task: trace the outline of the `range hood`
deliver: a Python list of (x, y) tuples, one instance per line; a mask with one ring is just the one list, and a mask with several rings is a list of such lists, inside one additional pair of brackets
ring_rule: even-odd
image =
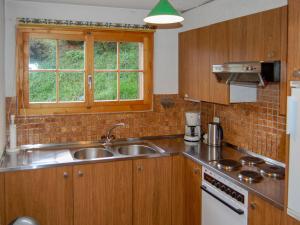
[(280, 61), (276, 61), (274, 62), (244, 62), (226, 63), (222, 65), (213, 65), (212, 70), (216, 77), (219, 82), (222, 82), (227, 84), (231, 84), (245, 86), (265, 86), (269, 82), (280, 82)]

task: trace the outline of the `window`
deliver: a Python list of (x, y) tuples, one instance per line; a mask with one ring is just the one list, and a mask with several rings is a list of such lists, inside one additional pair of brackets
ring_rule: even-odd
[(20, 27), (18, 31), (17, 66), (18, 88), (17, 93), (20, 113), (37, 114), (69, 113), (76, 112), (103, 112), (152, 110), (152, 84), (153, 32), (113, 31), (78, 29), (60, 29)]

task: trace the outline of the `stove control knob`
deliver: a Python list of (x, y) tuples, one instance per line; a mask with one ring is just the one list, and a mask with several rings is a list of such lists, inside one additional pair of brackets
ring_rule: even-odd
[(216, 180), (212, 180), (211, 183), (211, 184), (215, 186), (217, 182)]
[(223, 191), (225, 191), (226, 188), (225, 185), (221, 185), (221, 188), (219, 188)]
[(236, 199), (241, 202), (242, 202), (243, 198), (243, 196), (239, 194)]
[(234, 198), (236, 198), (237, 193), (234, 191), (232, 191), (231, 196)]
[(231, 195), (231, 189), (229, 188), (227, 188), (225, 192), (229, 195)]
[(216, 182), (216, 185), (214, 185), (218, 188), (220, 188), (221, 184), (220, 182)]

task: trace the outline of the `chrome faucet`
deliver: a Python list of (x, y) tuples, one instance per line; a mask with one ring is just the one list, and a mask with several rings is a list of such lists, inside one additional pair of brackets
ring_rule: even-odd
[(112, 127), (107, 130), (106, 135), (102, 136), (101, 139), (105, 139), (105, 143), (103, 144), (107, 145), (110, 145), (111, 143), (111, 142), (115, 137), (111, 134), (114, 129), (118, 127), (125, 126), (125, 123), (119, 123), (112, 126)]

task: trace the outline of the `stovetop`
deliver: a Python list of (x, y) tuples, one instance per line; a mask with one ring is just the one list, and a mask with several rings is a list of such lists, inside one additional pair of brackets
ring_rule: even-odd
[(218, 160), (214, 160), (210, 161), (210, 164), (214, 165), (220, 170), (228, 172), (237, 171), (237, 177), (240, 181), (248, 183), (257, 183), (261, 182), (266, 178), (271, 178), (277, 180), (282, 180), (285, 176), (285, 172), (284, 168), (265, 162), (265, 160), (261, 158), (253, 156), (242, 156), (238, 160), (227, 158), (220, 159)]

